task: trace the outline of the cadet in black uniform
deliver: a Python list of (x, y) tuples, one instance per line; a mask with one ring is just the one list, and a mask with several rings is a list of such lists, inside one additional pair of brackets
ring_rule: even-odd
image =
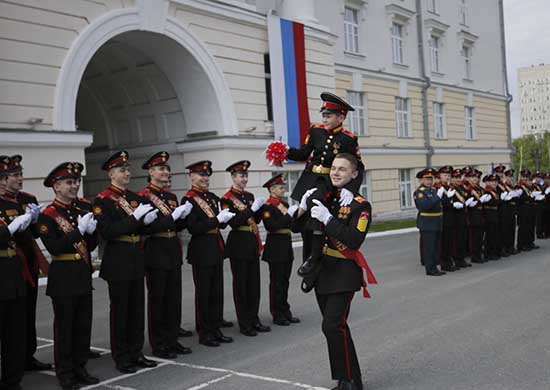
[(233, 184), (231, 188), (221, 199), (221, 205), (223, 209), (227, 209), (236, 215), (229, 222), (231, 229), (227, 239), (225, 254), (230, 260), (233, 279), (233, 290), (235, 306), (241, 333), (247, 336), (256, 336), (258, 332), (270, 332), (270, 327), (261, 324), (258, 314), (260, 299), (260, 274), (259, 259), (262, 249), (262, 243), (257, 224), (261, 219), (260, 209), (266, 201), (266, 197), (259, 197), (255, 199), (253, 194), (245, 190), (248, 180), (248, 169), (251, 163), (245, 159), (235, 163), (226, 168), (226, 171), (231, 173)]
[(439, 261), (439, 251), (441, 239), (442, 223), (443, 216), (441, 199), (446, 193), (445, 188), (442, 187), (437, 190), (433, 187), (433, 181), (438, 173), (432, 167), (419, 171), (416, 176), (420, 181), (421, 184), (414, 193), (414, 199), (418, 212), (416, 224), (420, 232), (420, 240), (421, 258), (426, 270), (426, 274), (432, 276), (439, 276), (447, 274), (438, 269), (437, 265)]
[(501, 258), (498, 252), (499, 228), (499, 208), (501, 200), (496, 191), (497, 183), (497, 177), (492, 174), (484, 176), (483, 181), (485, 183), (484, 194), (479, 198), (483, 208), (483, 213), (485, 225), (485, 229), (484, 252), (486, 260), (497, 260)]
[(468, 198), (465, 203), (467, 207), (468, 242), (469, 246), (469, 251), (472, 263), (483, 263), (487, 260), (482, 259), (483, 237), (483, 215), (482, 206), (480, 199), (483, 193), (483, 189), (479, 185), (479, 179), (482, 173), (476, 169), (472, 169), (465, 174), (468, 184), (466, 188), (468, 191)]
[(182, 250), (177, 234), (186, 227), (185, 219), (192, 209), (192, 205), (188, 202), (180, 206), (175, 194), (163, 188), (170, 171), (168, 163), (169, 157), (168, 152), (163, 151), (155, 154), (142, 165), (142, 169), (148, 171), (150, 180), (149, 185), (138, 194), (147, 200), (158, 212), (159, 218), (149, 226), (150, 235), (145, 241), (145, 255), (146, 277), (148, 292), (148, 310), (149, 338), (154, 356), (166, 359), (173, 359), (178, 354), (191, 354), (191, 349), (183, 346), (177, 340), (181, 318), (182, 288), (181, 280)]
[(544, 185), (544, 175), (541, 171), (537, 171), (532, 175), (533, 197), (534, 202), (535, 224), (535, 233), (536, 239), (544, 239), (543, 216), (544, 206), (545, 202)]
[(518, 252), (523, 251), (528, 251), (540, 248), (534, 244), (535, 236), (535, 208), (533, 196), (533, 189), (531, 181), (531, 172), (527, 169), (525, 169), (520, 172), (520, 179), (517, 184), (516, 188), (519, 193), (518, 202), (518, 231), (517, 248)]
[(109, 286), (110, 308), (111, 350), (117, 369), (123, 373), (134, 373), (140, 368), (155, 367), (156, 363), (144, 357), (142, 351), (144, 339), (144, 256), (141, 246), (141, 235), (147, 233), (146, 225), (150, 225), (158, 216), (157, 211), (141, 197), (127, 188), (130, 181), (129, 156), (125, 150), (114, 154), (103, 164), (102, 169), (108, 172), (111, 182), (110, 186), (96, 197), (93, 204), (93, 213), (98, 222), (97, 228), (99, 233), (106, 242), (100, 270), (100, 277), (107, 281)]
[[(24, 373), (26, 353), (26, 331), (25, 326), (27, 289), (23, 277), (22, 261), (17, 254), (17, 245), (14, 239), (16, 235), (26, 230), (31, 222), (33, 216), (29, 213), (24, 213), (19, 204), (5, 199), (2, 193), (0, 197), (0, 324), (1, 356), (1, 367), (0, 388), (8, 390), (21, 389), (20, 383)], [(7, 156), (0, 156), (0, 180), (2, 187), (5, 187), (11, 159)]]
[[(358, 176), (344, 187), (340, 201), (342, 206), (348, 206), (353, 199), (353, 194), (357, 192), (362, 182), (364, 169), (361, 159), (356, 135), (346, 130), (342, 126), (348, 111), (354, 111), (353, 107), (339, 97), (331, 93), (325, 92), (320, 95), (323, 102), (321, 109), (323, 123), (312, 125), (303, 145), (299, 148), (290, 148), (288, 152), (288, 159), (298, 161), (306, 161), (306, 165), (291, 195), (294, 200), (300, 201), (306, 191), (313, 188), (318, 188), (309, 198), (308, 210), (311, 206), (314, 199), (323, 200), (326, 194), (330, 192), (331, 188), (329, 174), (333, 158), (340, 153), (348, 153), (356, 156), (358, 160)], [(315, 271), (316, 260), (321, 256), (323, 235), (316, 220), (312, 218), (302, 234), (304, 243), (303, 252), (305, 263), (299, 268), (298, 273), (303, 276)], [(311, 256), (311, 263), (306, 260)]]
[(468, 197), (468, 191), (466, 190), (462, 181), (462, 169), (454, 169), (451, 175), (451, 184), (450, 188), (455, 191), (455, 195), (451, 198), (454, 211), (454, 222), (453, 239), (452, 254), (455, 266), (455, 267), (462, 268), (470, 267), (472, 265), (465, 260), (467, 251), (467, 238), (466, 215), (466, 208), (465, 203)]
[(294, 257), (292, 245), (291, 226), (292, 217), (298, 209), (298, 205), (289, 206), (283, 199), (285, 192), (285, 182), (281, 173), (264, 182), (263, 187), (268, 189), (270, 195), (262, 209), (262, 218), (267, 234), (262, 260), (268, 262), (270, 275), (269, 289), (270, 293), (270, 310), (274, 323), (281, 326), (287, 326), (291, 324), (300, 322), (300, 320), (292, 315), (288, 301), (289, 281)]
[(223, 323), (223, 276), (224, 242), (220, 230), (236, 215), (227, 209), (220, 211), (219, 204), (220, 200), (216, 195), (209, 191), (209, 183), (212, 173), (211, 162), (207, 160), (188, 165), (192, 187), (183, 198), (182, 203), (188, 201), (194, 206), (187, 219), (187, 227), (191, 235), (187, 253), (187, 260), (192, 265), (195, 288), (195, 312), (196, 328), (199, 338), (199, 343), (211, 347), (217, 347), (222, 343), (228, 343), (234, 340), (230, 337), (226, 336), (219, 330)]
[(452, 256), (452, 252), (454, 244), (455, 211), (453, 198), (455, 194), (455, 190), (451, 188), (450, 184), (451, 174), (453, 170), (452, 166), (448, 165), (441, 168), (438, 171), (439, 182), (433, 187), (437, 190), (444, 188), (441, 199), (443, 211), (443, 220), (441, 237), (440, 256), (440, 262), (441, 270), (449, 272), (453, 272), (459, 268), (455, 266)]
[[(351, 302), (356, 291), (364, 287), (364, 296), (369, 297), (363, 275), (363, 268), (366, 272), (369, 283), (377, 283), (359, 249), (363, 243), (370, 226), (371, 216), (371, 205), (367, 200), (356, 194), (349, 206), (340, 206), (341, 190), (358, 175), (358, 164), (355, 155), (344, 153), (334, 158), (331, 169), (330, 177), (333, 189), (322, 204), (320, 200), (314, 200), (314, 206), (311, 210), (311, 216), (324, 225), (323, 253), (315, 286), (316, 297), (323, 317), (322, 330), (327, 340), (332, 379), (339, 381), (336, 390), (363, 390), (361, 372), (350, 330), (347, 323)], [(303, 221), (306, 211), (300, 207), (297, 217)]]
[(41, 240), (53, 259), (49, 270), (46, 294), (51, 297), (54, 311), (54, 351), (56, 375), (62, 388), (67, 390), (80, 388), (80, 384), (89, 385), (100, 383), (98, 379), (90, 375), (86, 368), (90, 347), (92, 320), (92, 283), (90, 270), (91, 253), (97, 245), (96, 228), (97, 223), (93, 218), (93, 214), (89, 212), (82, 216), (73, 204), (78, 198), (78, 183), (83, 167), (81, 163), (65, 162), (53, 169), (44, 181), (44, 185), (53, 189), (55, 193), (55, 201), (45, 208), (39, 219), (39, 229)]
[(500, 238), (498, 241), (500, 245), (500, 253), (502, 257), (507, 257), (516, 253), (515, 246), (516, 224), (517, 203), (516, 202), (519, 195), (512, 184), (513, 169), (503, 170), (500, 176), (502, 178), (498, 184), (497, 191), (501, 200), (501, 204), (499, 209), (500, 215), (500, 220), (499, 224), (500, 230)]
[(29, 229), (23, 234), (18, 235), (17, 242), (24, 256), (26, 265), (25, 269), (27, 277), (25, 279), (27, 282), (28, 293), (26, 297), (27, 301), (26, 329), (27, 333), (26, 358), (26, 370), (33, 371), (49, 370), (53, 367), (51, 364), (38, 361), (34, 356), (37, 350), (36, 319), (36, 309), (38, 293), (38, 285), (39, 271), (42, 270), (46, 275), (48, 264), (39, 247), (35, 240), (39, 235), (36, 226), (39, 211), (37, 198), (34, 195), (21, 191), (23, 187), (23, 177), (22, 156), (18, 155), (10, 156), (9, 174), (6, 184), (5, 196), (20, 204), (22, 210), (26, 210), (28, 206), (38, 211), (35, 217), (32, 221)]

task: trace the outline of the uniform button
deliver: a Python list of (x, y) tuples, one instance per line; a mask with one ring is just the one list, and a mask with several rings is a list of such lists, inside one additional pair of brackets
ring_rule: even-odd
[(330, 141), (333, 137), (332, 134), (331, 136), (329, 136)]
[(326, 155), (328, 153), (325, 151), (324, 150), (323, 155)]
[(329, 143), (331, 143), (331, 139), (330, 139), (326, 141), (328, 142), (327, 143), (331, 144)]
[(325, 149), (328, 149), (328, 145), (325, 145)]

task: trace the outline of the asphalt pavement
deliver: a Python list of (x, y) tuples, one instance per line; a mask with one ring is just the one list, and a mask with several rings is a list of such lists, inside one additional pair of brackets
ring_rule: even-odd
[[(367, 389), (394, 390), (400, 389), (505, 390), (540, 390), (550, 388), (550, 240), (537, 241), (540, 249), (461, 270), (442, 277), (427, 277), (419, 263), (417, 233), (369, 238), (362, 249), (380, 284), (369, 287), (373, 299), (364, 299), (360, 293), (356, 294), (351, 308), (350, 325)], [(260, 313), (261, 320), (272, 327), (272, 332), (251, 338), (239, 334), (236, 326), (224, 332), (235, 339), (234, 343), (211, 348), (200, 345), (196, 336), (180, 339), (183, 345), (193, 348), (193, 353), (172, 361), (160, 361), (157, 368), (125, 376), (116, 371), (109, 353), (109, 304), (106, 283), (100, 279), (94, 279), (94, 316), (92, 345), (105, 354), (99, 359), (89, 361), (88, 370), (103, 381), (89, 389), (153, 390), (255, 390), (330, 389), (335, 385), (330, 376), (325, 339), (321, 332), (319, 311), (313, 294), (303, 294), (299, 288), (299, 277), (292, 275), (290, 301), (294, 315), (303, 320), (300, 324), (283, 327), (273, 325), (268, 313), (268, 266), (262, 262), (262, 299)], [(43, 361), (53, 361), (52, 330), (53, 314), (50, 300), (42, 286), (39, 297), (37, 323), (40, 348), (36, 356)], [(189, 265), (185, 264), (183, 280), (183, 327), (194, 330), (194, 289)], [(59, 388), (53, 372), (27, 374), (22, 388), (36, 390)], [(225, 319), (236, 322), (231, 285), (231, 273), (226, 263), (225, 278)], [(150, 348), (146, 340), (144, 353), (150, 355)], [(294, 255), (301, 260), (301, 249), (297, 248)]]

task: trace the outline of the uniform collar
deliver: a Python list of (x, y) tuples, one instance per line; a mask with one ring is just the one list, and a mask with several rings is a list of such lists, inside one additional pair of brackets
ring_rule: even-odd
[(331, 130), (329, 130), (327, 131), (331, 134), (336, 134), (342, 131), (344, 126), (340, 125), (339, 126)]
[(192, 186), (191, 190), (200, 194), (203, 194), (208, 191), (202, 189), (199, 187), (195, 185), (192, 185)]
[(4, 196), (9, 199), (16, 200), (17, 200), (17, 195), (18, 193), (10, 191), (11, 190), (6, 189), (4, 193)]
[(127, 191), (120, 188), (113, 184), (110, 184), (109, 189), (113, 192), (119, 195), (124, 195), (126, 192)]
[(69, 209), (70, 209), (72, 205), (70, 204), (66, 204), (57, 199), (54, 199), (53, 204), (55, 207), (68, 210)]
[(266, 203), (268, 203), (277, 207), (281, 202), (283, 200), (279, 198), (272, 195), (271, 194)]
[(154, 191), (159, 192), (159, 193), (164, 191), (164, 189), (156, 185), (151, 182), (148, 184), (148, 188)]
[(235, 193), (241, 195), (245, 192), (244, 190), (240, 190), (236, 188), (233, 186), (232, 186), (230, 191)]

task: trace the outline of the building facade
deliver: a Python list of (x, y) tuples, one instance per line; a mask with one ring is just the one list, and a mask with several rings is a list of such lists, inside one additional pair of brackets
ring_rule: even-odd
[[(137, 189), (145, 185), (145, 173), (139, 169), (143, 160), (160, 149), (172, 154), (173, 188), (180, 196), (189, 185), (184, 166), (198, 159), (211, 159), (215, 167), (210, 187), (219, 194), (231, 185), (225, 167), (239, 158), (253, 161), (249, 184), (253, 192), (262, 193), (261, 184), (272, 175), (272, 168), (265, 163), (263, 152), (273, 137), (270, 107), (277, 104), (277, 97), (269, 94), (267, 14), (271, 12), (304, 23), (308, 101), (311, 119), (318, 120), (319, 94), (326, 89), (346, 97), (358, 109), (348, 117), (346, 126), (358, 135), (366, 170), (362, 191), (371, 201), (378, 218), (401, 218), (412, 214), (416, 171), (428, 165), (473, 165), (486, 169), (493, 163), (510, 163), (511, 143), (502, 18), (502, 1), (444, 0), (105, 0), (54, 0), (44, 3), (37, 0), (26, 0), (0, 3), (0, 87), (0, 154), (23, 154), (27, 191), (35, 193), (45, 202), (53, 196), (40, 185), (51, 167), (64, 160), (86, 161), (85, 195), (93, 196), (107, 184), (99, 165), (115, 150), (127, 148), (134, 163), (132, 188)], [(286, 164), (291, 187), (304, 165)]]
[(519, 97), (521, 110), (521, 123), (520, 136), (542, 133), (550, 130), (550, 65), (544, 64), (539, 64), (528, 67), (520, 68), (518, 72)]

